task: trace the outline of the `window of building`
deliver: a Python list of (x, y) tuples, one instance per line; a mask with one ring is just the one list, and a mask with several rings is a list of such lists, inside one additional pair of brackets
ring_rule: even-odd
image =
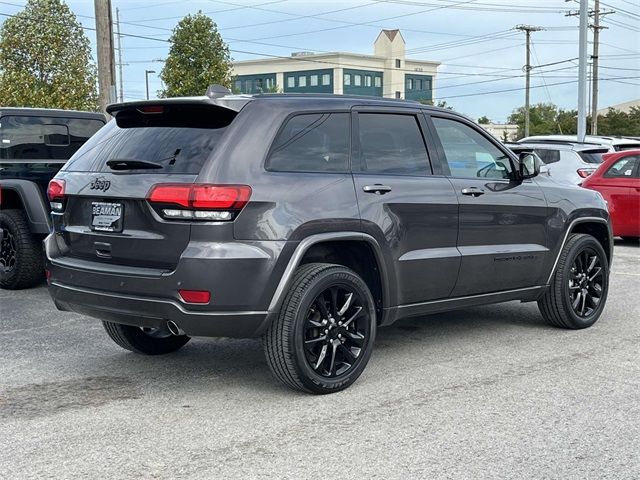
[(261, 78), (256, 80), (256, 90), (261, 92), (263, 89), (263, 78), (262, 80)]
[(328, 74), (323, 74), (322, 77), (322, 85), (330, 85), (330, 75)]
[(413, 79), (409, 78), (408, 78), (406, 82), (406, 89), (408, 90), (412, 90), (413, 88)]
[(234, 82), (234, 86), (235, 90), (239, 91), (240, 93), (242, 90), (242, 82), (238, 80)]
[(298, 79), (298, 86), (301, 87), (306, 87), (307, 85), (307, 77), (305, 76), (299, 76)]
[(446, 159), (452, 176), (468, 178), (487, 178), (508, 179), (511, 175), (511, 164), (508, 156), (478, 131), (463, 123), (454, 120), (434, 117), (433, 122), (444, 150)]
[(347, 172), (349, 156), (349, 135), (350, 115), (346, 113), (325, 113), (321, 114), (302, 114), (290, 118), (275, 140), (272, 151), (267, 162), (267, 169), (274, 171), (303, 172)]
[(382, 85), (382, 78), (378, 76), (374, 77), (374, 85), (376, 88), (380, 88)]
[(372, 85), (372, 77), (370, 75), (366, 75), (365, 78), (365, 86), (367, 87), (371, 87)]
[(426, 90), (431, 90), (431, 81), (427, 79), (426, 79), (424, 80), (423, 81), (423, 89)]
[(266, 81), (266, 88), (269, 90), (273, 88), (274, 86), (274, 80), (271, 78), (267, 78)]
[(317, 86), (318, 84), (318, 75), (311, 75), (310, 78), (310, 86)]
[(344, 74), (344, 85), (346, 86), (350, 86), (351, 84), (351, 75), (349, 74)]
[(253, 92), (253, 81), (251, 80), (246, 80), (245, 83), (245, 93), (249, 93)]
[(397, 99), (401, 99), (401, 93), (400, 91), (396, 91), (395, 94), (395, 98)]
[(427, 151), (417, 118), (413, 115), (370, 113), (362, 113), (358, 115), (360, 142), (360, 169), (368, 173), (378, 173), (404, 175), (428, 175), (430, 171)]
[(395, 63), (396, 68), (401, 68), (401, 60), (396, 58)]
[(415, 82), (415, 86), (414, 84), (415, 90), (422, 90), (422, 83), (420, 79), (416, 79)]
[(361, 86), (361, 75), (356, 75), (358, 74), (354, 75), (354, 86)]
[(287, 87), (290, 88), (294, 88), (295, 86), (295, 77), (291, 76), (287, 78)]
[(614, 163), (607, 171), (603, 176), (609, 178), (626, 177), (630, 177), (633, 175), (634, 169), (637, 163), (640, 159), (640, 156), (629, 156), (621, 159)]

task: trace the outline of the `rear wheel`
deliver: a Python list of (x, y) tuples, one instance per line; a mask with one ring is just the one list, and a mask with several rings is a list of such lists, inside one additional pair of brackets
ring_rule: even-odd
[(353, 384), (363, 371), (371, 355), (376, 333), (376, 316), (373, 298), (365, 282), (354, 271), (339, 265), (316, 263), (301, 266), (295, 275), (291, 288), (284, 301), (279, 314), (263, 337), (263, 343), (268, 364), (275, 377), (291, 388), (307, 392), (321, 394), (339, 391)]
[(158, 355), (170, 353), (176, 351), (186, 344), (191, 338), (185, 335), (175, 336), (170, 333), (168, 329), (160, 328), (144, 328), (103, 321), (103, 325), (110, 338), (117, 344), (123, 348), (140, 354), (151, 355)]
[(608, 291), (609, 269), (607, 257), (601, 245), (594, 237), (584, 234), (575, 234), (570, 236), (561, 253), (556, 269), (549, 286), (543, 297), (538, 302), (539, 308), (546, 321), (555, 326), (563, 328), (579, 329), (591, 326), (598, 320), (605, 306)]
[(0, 287), (4, 289), (20, 289), (34, 286), (43, 281), (44, 277), (44, 265), (41, 240), (31, 233), (27, 219), (23, 211), (18, 209), (8, 209), (0, 211)]

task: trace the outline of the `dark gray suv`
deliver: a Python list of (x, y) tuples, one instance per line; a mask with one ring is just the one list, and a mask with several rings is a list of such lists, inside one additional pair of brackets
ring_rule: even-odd
[(101, 319), (109, 336), (123, 348), (143, 354), (161, 354), (177, 350), (194, 337), (262, 337), (267, 360), (274, 375), (291, 388), (317, 393), (335, 392), (352, 384), (363, 371), (371, 355), (377, 329), (400, 318), (504, 301), (537, 301), (546, 321), (563, 328), (585, 328), (595, 323), (605, 306), (613, 244), (606, 203), (597, 192), (561, 186), (537, 175), (537, 163), (525, 152), (518, 158), (476, 124), (453, 112), (409, 102), (350, 96), (280, 95), (228, 96), (183, 98), (112, 105), (108, 110), (115, 117), (74, 155), (49, 185), (54, 230), (45, 240), (49, 289), (57, 307)]

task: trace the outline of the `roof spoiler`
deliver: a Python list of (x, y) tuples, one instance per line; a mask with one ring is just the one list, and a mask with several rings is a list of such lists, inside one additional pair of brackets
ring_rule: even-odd
[(208, 87), (205, 95), (210, 98), (218, 98), (223, 97), (232, 93), (229, 89), (221, 85), (217, 84), (213, 84)]

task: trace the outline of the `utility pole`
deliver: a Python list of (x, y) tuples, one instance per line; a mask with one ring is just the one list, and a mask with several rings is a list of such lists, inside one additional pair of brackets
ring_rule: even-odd
[(592, 60), (593, 64), (592, 75), (592, 90), (591, 113), (591, 135), (597, 135), (598, 87), (599, 43), (600, 31), (609, 27), (600, 26), (600, 19), (601, 17), (615, 12), (611, 10), (605, 11), (600, 11), (600, 0), (595, 0), (593, 15), (594, 19), (592, 27), (593, 29), (593, 47)]
[(529, 136), (529, 128), (530, 120), (529, 116), (530, 104), (530, 72), (532, 68), (530, 63), (530, 46), (531, 32), (543, 30), (543, 28), (529, 25), (519, 25), (515, 27), (517, 30), (524, 31), (526, 36), (526, 63), (524, 67), (526, 79), (525, 96), (525, 111), (524, 134), (525, 138)]
[(106, 113), (106, 106), (110, 103), (115, 102), (115, 77), (113, 35), (111, 5), (111, 0), (94, 0), (98, 64), (99, 101), (101, 110)]
[(586, 80), (587, 72), (588, 12), (588, 0), (580, 0), (579, 21), (579, 58), (578, 81), (578, 109), (577, 132), (577, 142), (584, 142), (586, 134), (586, 90), (587, 84)]
[(121, 34), (119, 18), (119, 9), (120, 8), (116, 7), (116, 16), (117, 38), (118, 62), (118, 75), (119, 85), (118, 92), (119, 102), (124, 102), (123, 76), (122, 48), (121, 43)]
[(149, 100), (149, 84), (148, 75), (151, 73), (157, 73), (153, 70), (145, 70), (145, 76), (146, 94), (146, 99)]

